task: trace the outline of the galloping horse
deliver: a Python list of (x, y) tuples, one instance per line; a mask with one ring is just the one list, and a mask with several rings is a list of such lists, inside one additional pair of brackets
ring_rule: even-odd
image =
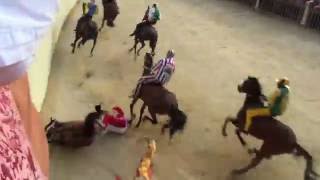
[(102, 2), (104, 10), (104, 14), (101, 27), (100, 26), (99, 32), (104, 27), (105, 21), (107, 21), (107, 25), (111, 27), (115, 26), (114, 25), (114, 21), (118, 15), (119, 13), (119, 8), (117, 3), (116, 0), (103, 0)]
[(81, 38), (81, 40), (78, 44), (77, 46), (79, 49), (81, 44), (84, 45), (87, 41), (92, 39), (93, 41), (93, 47), (92, 47), (90, 52), (90, 56), (93, 56), (93, 51), (95, 47), (97, 40), (98, 34), (98, 30), (96, 22), (92, 21), (86, 22), (81, 22), (81, 23), (75, 30), (75, 39), (73, 43), (71, 44), (72, 48), (72, 54), (73, 52), (74, 54), (77, 41)]
[(59, 144), (64, 146), (75, 147), (73, 148), (87, 146), (91, 145), (94, 140), (95, 134), (96, 134), (95, 127), (96, 120), (99, 118), (102, 112), (95, 111), (97, 112), (92, 112), (88, 114), (84, 121), (76, 121), (64, 122), (60, 122), (52, 118), (50, 122), (46, 125), (45, 129), (47, 137), (49, 143), (54, 143)]
[[(144, 119), (150, 120), (154, 124), (158, 123), (157, 119), (156, 114), (165, 115), (169, 115), (170, 119), (162, 128), (162, 133), (164, 133), (166, 128), (170, 128), (170, 140), (173, 136), (178, 130), (183, 130), (187, 121), (187, 117), (183, 111), (179, 110), (177, 100), (175, 94), (174, 94), (158, 84), (149, 84), (145, 85), (142, 85), (138, 97), (133, 99), (130, 105), (131, 120), (135, 119), (135, 115), (133, 111), (134, 106), (138, 99), (140, 99), (144, 102), (140, 110), (140, 114), (138, 124), (137, 122), (136, 127), (140, 126), (142, 120), (142, 116), (146, 107), (148, 108), (151, 118), (145, 115)], [(147, 53), (145, 57), (144, 70), (143, 74), (146, 75), (150, 73), (153, 62), (151, 54)]]
[[(242, 169), (234, 170), (232, 174), (240, 174), (245, 173), (249, 170), (256, 167), (263, 159), (268, 158), (274, 155), (278, 155), (287, 153), (292, 154), (296, 156), (303, 156), (306, 161), (306, 168), (304, 174), (304, 180), (314, 180), (318, 175), (313, 169), (313, 158), (301, 145), (297, 143), (296, 135), (292, 129), (286, 125), (272, 117), (256, 117), (253, 121), (248, 133), (264, 142), (259, 150), (255, 149), (249, 149), (249, 153), (254, 153), (255, 155), (250, 164)], [(246, 147), (246, 143), (242, 137), (241, 134), (244, 128), (246, 113), (247, 109), (252, 108), (259, 108), (263, 107), (263, 98), (265, 97), (262, 93), (261, 86), (257, 78), (253, 77), (248, 77), (243, 83), (238, 86), (239, 92), (246, 94), (246, 98), (243, 106), (238, 113), (236, 117), (228, 117), (223, 125), (222, 134), (227, 137), (226, 130), (227, 125), (230, 121), (236, 128), (236, 133), (242, 145)]]
[[(135, 41), (134, 45), (129, 51), (130, 53), (133, 49), (135, 53), (135, 54), (139, 55), (141, 49), (145, 47), (145, 42), (143, 41), (150, 41), (150, 47), (152, 51), (151, 52), (152, 55), (155, 55), (155, 50), (157, 43), (158, 37), (158, 33), (156, 29), (152, 25), (152, 24), (147, 23), (143, 25), (142, 25), (138, 31), (138, 33), (134, 33), (134, 41)], [(137, 52), (137, 45), (140, 41), (141, 45), (141, 47), (140, 47)]]

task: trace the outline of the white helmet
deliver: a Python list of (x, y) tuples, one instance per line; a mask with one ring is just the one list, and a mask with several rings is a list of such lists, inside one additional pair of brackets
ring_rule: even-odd
[(168, 50), (167, 54), (167, 58), (173, 58), (175, 55), (175, 53), (173, 49), (169, 49), (171, 50)]

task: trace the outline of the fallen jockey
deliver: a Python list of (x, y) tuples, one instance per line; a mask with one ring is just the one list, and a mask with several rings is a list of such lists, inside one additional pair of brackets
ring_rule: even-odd
[(167, 53), (167, 54), (166, 58), (160, 60), (157, 64), (152, 67), (151, 73), (150, 75), (142, 76), (139, 80), (137, 86), (134, 91), (133, 95), (129, 97), (137, 98), (140, 92), (141, 85), (153, 83), (158, 84), (159, 84), (162, 86), (163, 86), (168, 83), (171, 78), (171, 77), (175, 70), (175, 62), (174, 57), (175, 55), (173, 50), (169, 50)]
[(146, 153), (145, 153), (141, 159), (141, 160), (137, 169), (136, 174), (134, 178), (134, 180), (137, 180), (139, 177), (139, 179), (144, 178), (144, 180), (152, 180), (153, 173), (152, 170), (152, 163), (154, 156), (154, 155), (156, 151), (156, 144), (155, 140), (151, 139), (149, 140), (148, 141), (148, 145)]
[(140, 31), (141, 28), (145, 25), (152, 25), (156, 24), (156, 22), (160, 20), (161, 16), (160, 11), (157, 4), (153, 4), (151, 8), (148, 5), (148, 7), (143, 18), (141, 23), (137, 24), (137, 25), (134, 32), (131, 34), (129, 35), (132, 36), (133, 36)]
[(112, 132), (120, 134), (124, 134), (127, 130), (129, 125), (129, 119), (126, 118), (124, 113), (122, 109), (121, 108), (116, 106), (112, 108), (112, 113), (110, 114), (107, 112), (103, 112), (102, 111), (98, 109), (97, 112), (102, 112), (101, 114), (100, 118), (97, 120), (97, 124), (98, 124), (100, 128), (100, 132), (103, 134), (105, 134), (108, 132)]
[(77, 30), (82, 23), (89, 23), (92, 19), (93, 16), (98, 13), (98, 8), (96, 4), (95, 5), (95, 0), (90, 0), (90, 2), (88, 3), (83, 3), (82, 7), (83, 11), (83, 16), (79, 19), (77, 23), (76, 30)]
[(277, 88), (271, 96), (269, 97), (268, 102), (268, 107), (248, 109), (246, 113), (246, 120), (244, 128), (244, 132), (248, 132), (252, 123), (252, 119), (255, 117), (259, 116), (261, 117), (266, 116), (270, 116), (274, 117), (282, 115), (285, 111), (287, 107), (289, 99), (289, 95), (290, 91), (289, 82), (288, 78), (284, 77), (285, 78), (278, 79), (277, 82)]

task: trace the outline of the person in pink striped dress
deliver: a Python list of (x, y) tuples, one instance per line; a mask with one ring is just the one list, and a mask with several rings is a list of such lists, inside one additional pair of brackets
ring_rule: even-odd
[(58, 8), (58, 0), (6, 0), (0, 2), (0, 99), (0, 180), (44, 180), (48, 179), (49, 171), (49, 154), (47, 142), (39, 112), (35, 108), (32, 102), (30, 92), (27, 70), (33, 60), (39, 40), (51, 25)]
[(131, 96), (129, 97), (137, 98), (140, 92), (141, 85), (153, 83), (162, 85), (163, 86), (168, 83), (171, 78), (171, 77), (175, 70), (175, 62), (174, 55), (175, 57), (174, 49), (173, 51), (172, 49), (168, 51), (167, 54), (166, 58), (159, 60), (157, 64), (152, 67), (151, 73), (150, 75), (142, 76), (139, 80), (137, 85), (134, 91), (134, 94)]

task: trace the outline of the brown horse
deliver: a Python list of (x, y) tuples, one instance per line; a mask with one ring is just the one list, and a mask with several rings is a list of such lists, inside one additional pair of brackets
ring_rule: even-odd
[[(274, 155), (278, 155), (287, 153), (292, 154), (296, 156), (303, 156), (306, 161), (306, 168), (304, 174), (304, 180), (314, 180), (318, 175), (313, 169), (313, 159), (311, 155), (297, 142), (295, 133), (292, 129), (283, 123), (277, 120), (272, 117), (256, 117), (253, 121), (248, 133), (264, 142), (259, 150), (255, 149), (249, 149), (249, 153), (254, 153), (255, 155), (250, 164), (242, 169), (234, 170), (232, 174), (240, 174), (245, 173), (249, 170), (256, 167), (263, 159), (268, 158)], [(253, 77), (248, 77), (248, 79), (238, 86), (239, 92), (246, 94), (246, 98), (243, 106), (240, 110), (238, 114), (235, 118), (231, 117), (227, 118), (223, 126), (222, 132), (225, 137), (226, 135), (226, 128), (228, 123), (231, 122), (236, 128), (236, 133), (242, 145), (246, 147), (246, 143), (242, 137), (241, 134), (244, 128), (246, 113), (247, 109), (251, 108), (255, 108), (264, 107), (264, 99), (265, 97), (262, 93), (261, 86), (257, 78)]]
[[(96, 22), (95, 22), (91, 20), (90, 21), (82, 20), (83, 21), (78, 20), (80, 21), (78, 26), (76, 27), (75, 32), (75, 39), (73, 43), (71, 44), (72, 48), (72, 53), (76, 52), (75, 51), (76, 44), (79, 39), (81, 39), (82, 40), (78, 43), (77, 47), (80, 48), (80, 46), (85, 44), (87, 41), (92, 39), (93, 41), (93, 47), (92, 47), (90, 52), (90, 56), (93, 56), (93, 51), (95, 47), (97, 41), (98, 33), (98, 28)], [(83, 15), (82, 19), (84, 17)]]
[(106, 20), (109, 27), (114, 27), (114, 21), (120, 12), (119, 13), (119, 8), (117, 3), (116, 0), (103, 0), (102, 2), (104, 10), (104, 14), (101, 27), (100, 26), (99, 32), (104, 26)]
[(95, 129), (95, 123), (102, 113), (100, 105), (96, 105), (96, 112), (92, 112), (88, 114), (84, 121), (80, 121), (60, 122), (52, 118), (50, 122), (46, 125), (45, 129), (47, 137), (49, 143), (53, 143), (58, 144), (69, 147), (75, 147), (73, 148), (79, 147), (88, 146), (92, 144), (96, 133)]
[[(142, 116), (146, 107), (148, 107), (149, 112), (151, 116), (151, 118), (145, 115), (143, 119), (148, 119), (154, 124), (158, 123), (157, 119), (156, 114), (165, 115), (169, 115), (170, 119), (162, 128), (162, 133), (164, 133), (165, 129), (168, 128), (170, 129), (170, 140), (173, 136), (178, 130), (183, 130), (186, 123), (187, 117), (183, 111), (179, 110), (177, 100), (175, 94), (174, 94), (158, 84), (148, 84), (146, 85), (142, 85), (138, 97), (133, 99), (130, 107), (131, 119), (134, 120), (136, 115), (133, 112), (134, 106), (138, 99), (140, 99), (144, 102), (140, 110), (140, 114), (138, 123), (137, 123), (136, 127), (139, 127), (142, 121)], [(143, 75), (147, 75), (150, 74), (153, 63), (152, 57), (150, 53), (146, 53), (145, 58)]]
[[(139, 26), (136, 27), (140, 29), (139, 30), (135, 30), (133, 34), (135, 43), (134, 42), (134, 46), (128, 51), (130, 52), (134, 50), (135, 54), (138, 55), (139, 55), (140, 51), (145, 47), (145, 41), (150, 41), (151, 54), (154, 55), (155, 55), (155, 50), (157, 43), (158, 37), (158, 33), (156, 29), (152, 25), (152, 24), (147, 23), (143, 23), (143, 25)], [(137, 50), (137, 44), (140, 43), (141, 43), (141, 47)]]

